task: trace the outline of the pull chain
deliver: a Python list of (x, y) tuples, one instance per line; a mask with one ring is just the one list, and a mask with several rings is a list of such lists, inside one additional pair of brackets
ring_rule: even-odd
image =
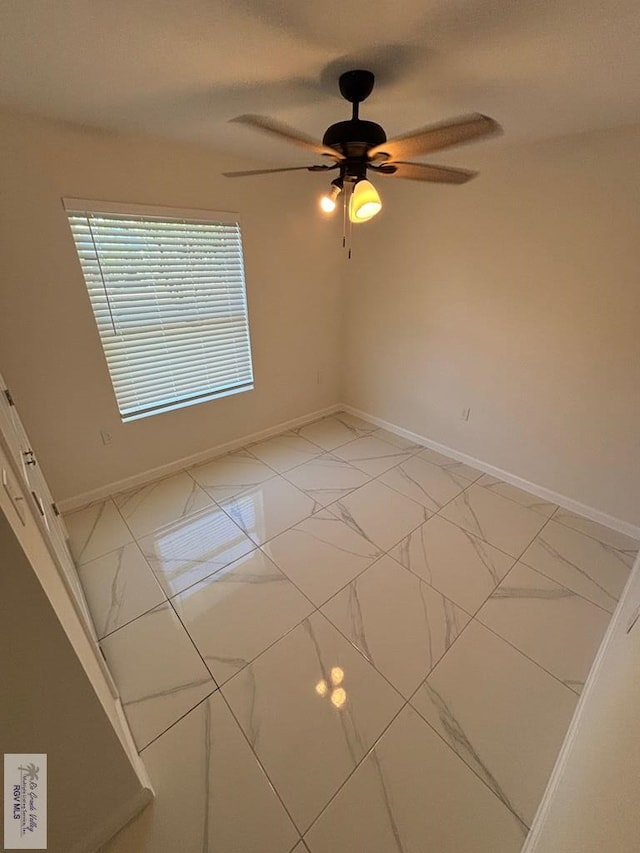
[(350, 180), (347, 184), (345, 181), (344, 223), (343, 228), (343, 247), (346, 247), (348, 251), (348, 260), (350, 260), (352, 256), (352, 249), (351, 245), (352, 241), (352, 223), (347, 211), (350, 206), (350, 203), (353, 192), (353, 184)]
[(347, 210), (347, 204), (348, 188), (343, 186), (343, 233), (342, 246), (344, 250), (346, 246), (346, 232)]

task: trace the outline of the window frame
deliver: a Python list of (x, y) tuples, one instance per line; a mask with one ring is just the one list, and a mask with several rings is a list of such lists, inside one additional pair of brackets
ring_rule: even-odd
[[(90, 304), (101, 349), (107, 369), (118, 413), (123, 423), (134, 421), (154, 415), (185, 408), (202, 403), (254, 390), (255, 384), (245, 269), (244, 246), (241, 216), (236, 211), (216, 211), (208, 209), (176, 207), (64, 197), (61, 199), (85, 287), (85, 292)], [(107, 355), (82, 265), (74, 235), (68, 217), (72, 215), (88, 215), (109, 215), (184, 223), (204, 224), (208, 223), (235, 224), (239, 228), (242, 269), (242, 284), (243, 304), (249, 357), (250, 381), (239, 387), (204, 392), (200, 395), (187, 399), (170, 403), (151, 406), (125, 415), (121, 410)]]

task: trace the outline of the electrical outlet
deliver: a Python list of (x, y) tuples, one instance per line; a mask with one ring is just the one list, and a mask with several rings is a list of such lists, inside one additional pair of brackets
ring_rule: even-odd
[(471, 411), (470, 407), (467, 407), (462, 410), (461, 414), (460, 419), (465, 422), (468, 422), (470, 418), (470, 413)]
[(112, 435), (109, 431), (105, 430), (101, 430), (100, 434), (103, 445), (110, 445), (112, 441)]

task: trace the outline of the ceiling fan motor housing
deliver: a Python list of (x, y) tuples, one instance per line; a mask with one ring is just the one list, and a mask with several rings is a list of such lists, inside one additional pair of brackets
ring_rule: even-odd
[(336, 149), (342, 153), (348, 158), (362, 158), (370, 148), (384, 143), (387, 139), (386, 135), (382, 127), (374, 122), (358, 119), (353, 119), (332, 124), (326, 131), (323, 138), (323, 144)]

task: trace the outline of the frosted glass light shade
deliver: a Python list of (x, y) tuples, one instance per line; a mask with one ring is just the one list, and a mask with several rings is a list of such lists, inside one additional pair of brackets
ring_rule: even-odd
[(360, 180), (355, 185), (349, 204), (349, 218), (352, 223), (358, 223), (367, 221), (377, 214), (381, 209), (382, 205), (380, 197), (374, 186), (367, 180)]

